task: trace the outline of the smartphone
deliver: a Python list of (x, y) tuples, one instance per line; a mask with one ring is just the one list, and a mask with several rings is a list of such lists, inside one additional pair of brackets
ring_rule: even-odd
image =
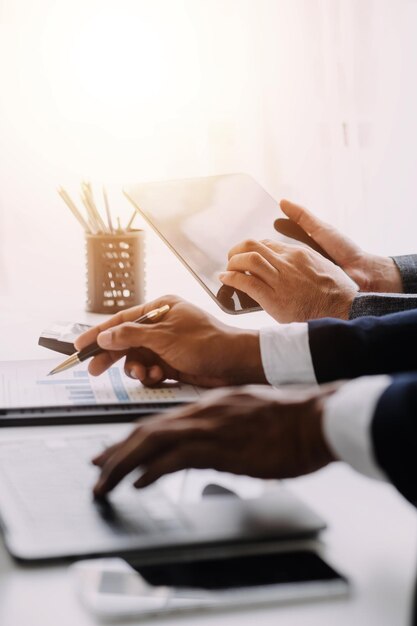
[(296, 550), (288, 552), (274, 552), (197, 558), (154, 564), (127, 563), (120, 559), (101, 560), (81, 562), (72, 566), (76, 579), (78, 593), (84, 605), (97, 617), (141, 617), (187, 611), (236, 607), (334, 597), (346, 597), (349, 592), (348, 581), (314, 552), (309, 550)]

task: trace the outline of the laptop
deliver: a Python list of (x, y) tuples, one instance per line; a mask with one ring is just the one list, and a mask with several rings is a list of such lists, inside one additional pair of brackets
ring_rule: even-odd
[(68, 433), (59, 428), (56, 434), (22, 436), (0, 442), (0, 508), (1, 526), (7, 551), (16, 559), (22, 561), (34, 561), (104, 555), (133, 556), (149, 561), (166, 557), (176, 551), (181, 553), (209, 547), (314, 538), (326, 526), (321, 518), (284, 488), (278, 488), (259, 497), (243, 499), (221, 495), (207, 497), (198, 502), (178, 503), (162, 488), (160, 480), (156, 485), (140, 491), (132, 489), (132, 477), (127, 479), (103, 502), (93, 501), (91, 489), (97, 477), (97, 469), (91, 463), (91, 458), (102, 449), (120, 438), (120, 430)]

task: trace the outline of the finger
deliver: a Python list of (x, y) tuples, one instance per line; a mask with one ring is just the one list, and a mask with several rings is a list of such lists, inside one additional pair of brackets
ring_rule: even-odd
[(315, 230), (325, 228), (323, 227), (329, 226), (305, 208), (290, 201), (284, 199), (280, 201), (280, 206), (285, 215), (300, 226), (307, 234), (311, 236)]
[(120, 312), (114, 315), (102, 323), (88, 330), (79, 336), (74, 343), (77, 350), (79, 350), (87, 346), (95, 341), (99, 333), (115, 326), (118, 326), (126, 322), (131, 322), (148, 312), (165, 304), (169, 304), (172, 308), (180, 299), (175, 296), (167, 295), (145, 304), (130, 308)]
[(279, 242), (269, 239), (264, 239), (260, 240), (260, 242), (270, 249), (277, 252), (282, 252), (283, 248), (283, 244)]
[(142, 384), (144, 380), (148, 378), (148, 368), (144, 365), (137, 361), (131, 360), (126, 360), (124, 369), (127, 376), (135, 380), (139, 380)]
[(158, 424), (151, 424), (148, 428), (144, 426), (136, 430), (134, 436), (127, 438), (102, 466), (100, 476), (93, 490), (95, 497), (101, 497), (114, 488), (125, 476), (136, 468), (154, 458), (168, 447), (173, 447), (188, 439), (199, 439), (206, 430), (203, 423), (190, 420), (174, 420), (160, 416)]
[(198, 469), (204, 469), (216, 467), (216, 459), (218, 455), (217, 447), (211, 443), (201, 442), (199, 443), (193, 442), (192, 445), (188, 443), (181, 445), (177, 448), (166, 453), (147, 466), (144, 472), (139, 479), (134, 482), (135, 488), (143, 488), (150, 485), (163, 476), (178, 471), (191, 468)]
[(93, 491), (95, 497), (102, 497), (117, 485), (122, 479), (126, 475), (135, 469), (139, 465), (136, 461), (134, 453), (135, 449), (135, 442), (127, 440), (124, 442), (120, 443), (118, 449), (113, 452), (101, 465), (101, 472), (99, 478), (94, 486)]
[(126, 372), (129, 377), (139, 380), (144, 386), (152, 387), (161, 383), (167, 378), (164, 371), (159, 365), (155, 365), (150, 367), (145, 367), (138, 363), (134, 363), (126, 368)]
[(142, 418), (140, 425), (136, 426), (125, 438), (107, 447), (92, 459), (93, 464), (102, 467), (121, 447), (125, 445), (132, 440), (135, 436), (139, 428), (144, 426), (151, 418)]
[(158, 384), (164, 381), (166, 377), (165, 373), (162, 367), (158, 365), (153, 365), (147, 372), (147, 376), (144, 384), (149, 385), (153, 385)]
[(133, 321), (142, 315), (146, 312), (145, 307), (148, 305), (140, 305), (118, 313), (114, 315), (107, 320), (81, 334), (75, 341), (74, 344), (77, 350), (79, 350), (89, 345), (95, 341), (99, 333), (114, 326), (117, 326), (127, 321)]
[(94, 457), (91, 461), (94, 465), (99, 466), (101, 467), (115, 452), (120, 445), (120, 443), (116, 443), (108, 447)]
[(268, 261), (265, 258), (261, 253), (257, 251), (242, 253), (232, 256), (228, 263), (227, 268), (228, 271), (250, 272), (250, 274), (259, 278), (268, 285), (276, 278), (277, 272), (277, 268)]
[(341, 263), (343, 258), (349, 257), (358, 253), (359, 249), (357, 245), (332, 226), (316, 217), (315, 215), (303, 207), (284, 199), (279, 203), (282, 210), (290, 219), (296, 223), (321, 246), (336, 261)]
[(155, 384), (155, 382), (162, 381), (165, 377), (162, 367), (159, 364), (159, 357), (153, 352), (147, 349), (136, 349), (128, 351), (124, 367), (126, 375), (134, 379), (140, 380), (143, 383), (151, 381), (151, 384)]
[(90, 374), (94, 376), (98, 376), (126, 355), (125, 368), (125, 373), (130, 377), (139, 380), (145, 384), (153, 384), (167, 377), (159, 366), (157, 370), (152, 369), (152, 367), (158, 359), (157, 355), (146, 349), (134, 349), (136, 350), (104, 351), (92, 359), (88, 369)]
[(152, 326), (143, 325), (139, 325), (132, 322), (125, 322), (117, 326), (108, 329), (100, 333), (97, 337), (97, 342), (102, 349), (113, 351), (124, 351), (133, 348), (143, 348), (147, 347), (151, 348), (155, 340), (158, 330), (159, 322), (154, 322)]
[(112, 351), (106, 351), (99, 354), (92, 359), (89, 364), (88, 369), (89, 373), (93, 376), (98, 376), (100, 375), (125, 355), (125, 352), (119, 351), (120, 352)]
[(260, 301), (267, 291), (270, 291), (270, 287), (257, 277), (236, 271), (227, 271), (219, 274), (219, 278), (223, 284), (227, 285), (236, 289), (242, 291), (258, 302)]
[[(266, 255), (271, 249), (261, 241), (259, 241), (252, 239), (247, 239), (237, 244), (230, 249), (228, 253), (228, 260), (230, 260), (234, 255), (253, 251), (264, 252), (265, 258), (270, 259)], [(274, 242), (274, 248), (278, 253), (284, 247), (282, 243)]]

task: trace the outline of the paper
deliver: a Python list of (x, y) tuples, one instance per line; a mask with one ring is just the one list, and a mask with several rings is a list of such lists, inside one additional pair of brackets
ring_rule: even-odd
[(88, 374), (86, 363), (52, 376), (47, 376), (48, 372), (58, 363), (54, 360), (0, 362), (0, 409), (96, 405), (142, 403), (168, 403), (197, 401), (202, 392), (195, 386), (171, 382), (167, 382), (156, 388), (146, 388), (141, 383), (126, 376), (122, 365), (115, 365), (98, 377), (93, 377)]

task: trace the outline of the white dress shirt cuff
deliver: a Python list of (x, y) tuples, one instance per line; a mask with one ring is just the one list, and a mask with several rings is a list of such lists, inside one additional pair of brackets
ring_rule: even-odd
[(324, 434), (329, 446), (337, 458), (348, 463), (359, 472), (371, 478), (387, 481), (388, 479), (376, 462), (373, 449), (371, 433), (371, 425), (377, 403), (385, 389), (390, 385), (391, 381), (388, 376), (374, 376), (360, 378), (347, 383), (326, 401), (323, 418), (323, 426)]
[(313, 366), (309, 344), (308, 323), (292, 323), (290, 324), (283, 324), (261, 329), (260, 334), (260, 345), (262, 361), (265, 375), (269, 383), (274, 386), (289, 383), (317, 383)]

